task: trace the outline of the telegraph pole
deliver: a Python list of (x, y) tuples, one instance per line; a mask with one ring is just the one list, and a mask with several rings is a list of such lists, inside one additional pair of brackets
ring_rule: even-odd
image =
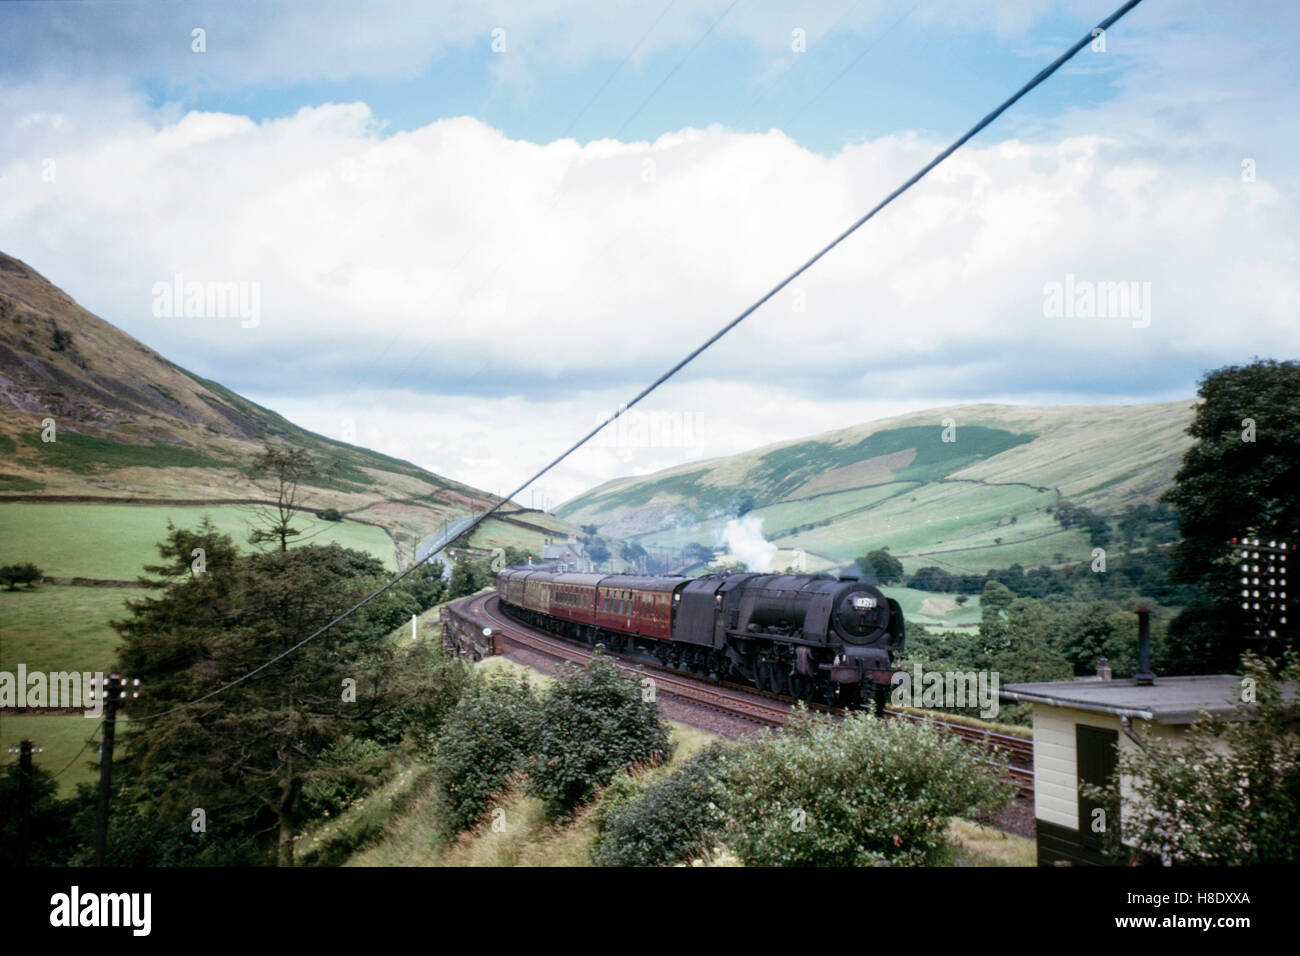
[[(105, 865), (115, 732), (116, 713), (120, 702), (126, 698), (126, 679), (115, 673), (108, 677), (103, 688), (105, 708), (105, 715), (101, 743), (100, 766), (100, 778), (96, 822), (94, 865), (101, 868)], [(137, 678), (132, 686), (138, 687), (139, 682)], [(133, 691), (132, 696), (139, 697), (138, 691)]]

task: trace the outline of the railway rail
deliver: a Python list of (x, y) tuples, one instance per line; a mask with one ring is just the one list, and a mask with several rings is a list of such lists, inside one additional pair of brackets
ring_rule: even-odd
[[(445, 642), (479, 659), (497, 654), (507, 645), (542, 654), (547, 657), (582, 665), (594, 658), (594, 652), (583, 645), (530, 628), (506, 616), (499, 606), (497, 593), (491, 592), (455, 601), (440, 610)], [(793, 698), (717, 682), (707, 682), (695, 676), (686, 677), (668, 668), (613, 653), (609, 654), (622, 669), (653, 679), (657, 692), (746, 719), (765, 726), (781, 726), (789, 720)], [(936, 717), (886, 710), (887, 717), (935, 725), (973, 744), (994, 750), (1005, 756), (1004, 773), (1018, 788), (1021, 796), (1033, 798), (1032, 741)], [(822, 705), (809, 705), (813, 709), (832, 714), (840, 713), (839, 709)]]

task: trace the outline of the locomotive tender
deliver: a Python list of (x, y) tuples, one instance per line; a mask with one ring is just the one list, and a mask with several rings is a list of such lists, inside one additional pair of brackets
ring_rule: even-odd
[(857, 707), (872, 701), (880, 712), (888, 695), (895, 659), (904, 647), (904, 621), (900, 605), (873, 587), (852, 579), (818, 575), (735, 573), (698, 577), (562, 573), (530, 567), (509, 567), (498, 572), (497, 589), (503, 611), (524, 623), (593, 645), (601, 644), (616, 652), (652, 656), (664, 665), (716, 679), (742, 683), (807, 700)]

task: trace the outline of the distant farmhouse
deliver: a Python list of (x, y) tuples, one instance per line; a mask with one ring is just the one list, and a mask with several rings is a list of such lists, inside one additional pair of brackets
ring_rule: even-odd
[(571, 534), (565, 541), (559, 542), (551, 538), (545, 539), (542, 555), (543, 562), (553, 564), (557, 571), (586, 573), (594, 570), (594, 565), (587, 553), (585, 546)]

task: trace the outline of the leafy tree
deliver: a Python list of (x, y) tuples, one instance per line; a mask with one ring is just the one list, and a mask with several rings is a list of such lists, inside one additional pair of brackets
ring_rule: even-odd
[[(1249, 654), (1243, 662), (1245, 677), (1254, 682), (1257, 704), (1239, 704), (1238, 720), (1203, 719), (1195, 723), (1181, 742), (1147, 735), (1141, 748), (1125, 748), (1119, 753), (1117, 775), (1132, 781), (1120, 832), (1111, 829), (1110, 852), (1158, 859), (1167, 864), (1250, 865), (1264, 863), (1294, 863), (1300, 860), (1300, 702), (1282, 693), (1286, 682), (1300, 682), (1300, 658), (1293, 656), (1280, 667)], [(1115, 780), (1108, 788), (1091, 788), (1091, 797), (1101, 802), (1114, 797)]]
[(454, 564), (448, 583), (448, 598), (458, 598), (473, 594), (493, 583), (496, 577), (487, 560), (474, 560), (465, 555)]
[(317, 513), (317, 516), (322, 520), (334, 522), (339, 522), (343, 520), (343, 514), (338, 510), (334, 508), (327, 508)]
[(7, 585), (9, 590), (17, 590), (17, 585), (26, 584), (29, 588), (42, 578), (43, 571), (30, 561), (16, 564), (0, 567), (0, 583)]
[(668, 727), (659, 717), (656, 703), (645, 694), (641, 680), (623, 673), (609, 657), (599, 653), (583, 668), (564, 667), (541, 701), (536, 752), (528, 767), (531, 793), (544, 799), (553, 818), (565, 815), (608, 783), (620, 769), (657, 764), (672, 754)]
[(602, 539), (598, 538), (592, 538), (589, 543), (587, 549), (589, 557), (597, 564), (604, 563), (610, 559), (611, 553)]
[(982, 616), (986, 619), (998, 617), (999, 613), (1005, 610), (1015, 598), (1015, 594), (1004, 584), (999, 581), (989, 581), (985, 586), (981, 595), (981, 602)]
[(625, 561), (631, 564), (636, 564), (643, 558), (649, 557), (644, 547), (638, 543), (634, 542), (624, 542), (619, 549), (619, 555)]
[(880, 584), (890, 584), (900, 582), (904, 574), (902, 562), (890, 554), (887, 549), (876, 549), (859, 558), (855, 562), (863, 573)]
[(682, 552), (683, 560), (689, 563), (703, 563), (711, 561), (713, 557), (713, 550), (705, 546), (695, 542), (690, 542), (683, 547)]
[(588, 536), (595, 536), (598, 532), (598, 526), (593, 523), (591, 524), (584, 524), (579, 526), (581, 531)]
[(1242, 647), (1243, 626), (1237, 593), (1240, 587), (1230, 539), (1246, 536), (1290, 542), (1300, 541), (1300, 361), (1258, 360), (1250, 364), (1226, 367), (1205, 375), (1198, 392), (1201, 398), (1187, 433), (1194, 439), (1165, 498), (1177, 513), (1183, 538), (1174, 547), (1173, 579), (1196, 588), (1197, 597), (1174, 622), (1169, 630), (1175, 663), (1185, 672), (1223, 671), (1234, 668)]
[(249, 542), (255, 544), (278, 541), (281, 551), (287, 551), (288, 540), (301, 534), (301, 529), (292, 526), (293, 518), (303, 507), (299, 485), (322, 476), (316, 461), (303, 448), (279, 447), (268, 444), (251, 465), (250, 474), (262, 491), (274, 499), (274, 505), (257, 509), (254, 515), (261, 526), (250, 533)]
[[(202, 807), (233, 841), (235, 834), (260, 852), (265, 831), (276, 833), (278, 863), (292, 866), (294, 839), (312, 810), (306, 791), (343, 780), (372, 784), (373, 779), (356, 765), (340, 764), (336, 756), (352, 737), (390, 743), (416, 728), (434, 724), (456, 693), (455, 664), (449, 662), (440, 676), (435, 650), (424, 644), (400, 646), (384, 640), (397, 607), (405, 615), (404, 596), (391, 591), (307, 643), (303, 640), (357, 602), (384, 580), (383, 567), (368, 555), (331, 545), (235, 556), (232, 541), (207, 527), (196, 534), (173, 530), (160, 549), (166, 559), (158, 596), (128, 602), (129, 618), (113, 624), (123, 639), (119, 669), (146, 684), (150, 712), (177, 711), (127, 726), (124, 778), (140, 819), (157, 817), (178, 833), (193, 807)], [(201, 573), (185, 562), (193, 541), (204, 540), (210, 557)], [(223, 687), (220, 695), (189, 706), (180, 706)], [(142, 853), (162, 854), (174, 851), (169, 844)]]

